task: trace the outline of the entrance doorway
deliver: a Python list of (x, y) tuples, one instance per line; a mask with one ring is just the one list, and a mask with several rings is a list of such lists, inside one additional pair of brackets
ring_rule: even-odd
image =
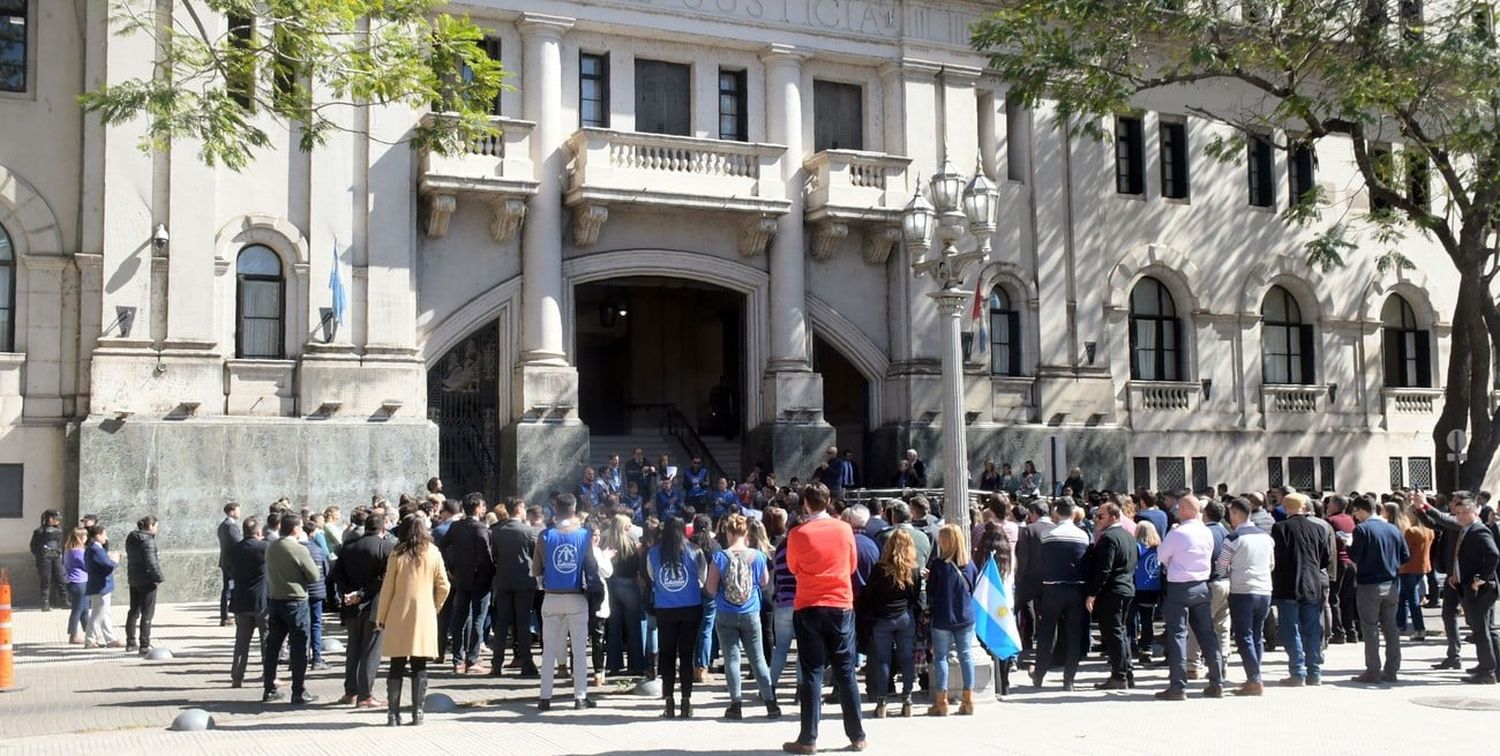
[(858, 369), (833, 346), (820, 336), (814, 335), (813, 369), (822, 375), (824, 398), (824, 419), (836, 429), (836, 444), (841, 452), (852, 451), (854, 461), (861, 477), (858, 483), (868, 487), (872, 482), (865, 477), (870, 469), (866, 463), (865, 452), (867, 441), (870, 402), (868, 382)]
[(499, 464), (500, 429), (498, 405), (500, 370), (498, 322), (493, 321), (479, 329), (448, 351), (428, 372), (428, 419), (439, 427), (439, 474), (451, 496), (461, 496), (469, 492), (482, 492), (488, 501), (500, 501)]
[[(626, 277), (576, 286), (575, 338), (581, 417), (593, 434), (618, 436), (656, 429), (663, 410), (674, 409), (700, 436), (739, 440), (743, 424), (745, 351), (745, 296), (734, 291), (690, 280), (659, 277)], [(739, 460), (719, 460), (730, 465)]]

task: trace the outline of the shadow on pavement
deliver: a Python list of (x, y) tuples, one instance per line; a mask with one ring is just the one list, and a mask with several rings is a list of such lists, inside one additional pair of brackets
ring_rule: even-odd
[(229, 732), (246, 732), (274, 730), (280, 732), (315, 731), (337, 731), (371, 727), (373, 723), (367, 722), (296, 722), (278, 721), (274, 722), (217, 725), (214, 730)]

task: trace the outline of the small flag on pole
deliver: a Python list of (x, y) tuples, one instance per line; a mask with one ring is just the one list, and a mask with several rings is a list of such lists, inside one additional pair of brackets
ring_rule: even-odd
[(996, 566), (996, 560), (989, 560), (972, 596), (976, 619), (976, 636), (992, 655), (1001, 660), (1009, 659), (1021, 654), (1020, 636), (1007, 591)]
[(329, 282), (332, 295), (332, 315), (336, 324), (343, 324), (345, 311), (347, 307), (347, 294), (340, 275), (340, 260), (336, 244), (333, 249), (333, 264)]
[(973, 347), (976, 353), (983, 353), (989, 349), (989, 338), (984, 308), (985, 298), (983, 293), (986, 288), (981, 285), (983, 281), (982, 277), (976, 283), (975, 295), (971, 312), (972, 332), (974, 334)]

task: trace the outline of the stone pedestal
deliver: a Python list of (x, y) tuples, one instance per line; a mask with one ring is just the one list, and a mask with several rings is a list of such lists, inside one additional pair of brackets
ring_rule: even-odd
[(401, 492), (417, 492), (438, 467), (438, 428), (424, 419), (360, 420), (308, 420), (293, 418), (191, 418), (183, 420), (152, 420), (133, 417), (121, 421), (112, 417), (86, 419), (72, 436), (78, 464), (78, 513), (96, 513), (111, 529), (111, 539), (120, 545), (137, 519), (149, 513), (161, 520), (157, 543), (165, 576), (161, 597), (165, 601), (199, 600), (216, 596), (220, 588), (216, 531), (226, 501), (240, 501), (243, 513), (264, 516), (270, 502), (286, 495), (295, 509), (306, 505), (316, 510), (335, 503), (347, 511), (378, 493), (394, 501)]
[(101, 339), (93, 355), (89, 414), (95, 415), (128, 412), (137, 415), (169, 415), (183, 412), (184, 404), (192, 408), (191, 415), (223, 415), (225, 402), (223, 363), (214, 353), (199, 350), (167, 349), (160, 352), (146, 347), (145, 342)]
[(811, 482), (811, 476), (826, 457), (826, 449), (837, 442), (834, 427), (820, 421), (807, 423), (781, 422), (764, 423), (750, 432), (751, 461), (764, 463), (775, 473), (779, 484), (784, 485), (793, 477), (799, 477), (803, 483)]
[(1115, 400), (1114, 387), (1111, 377), (1106, 369), (1068, 368), (1053, 368), (1045, 366), (1039, 369), (1036, 380), (1039, 417), (1043, 423), (1092, 424), (1114, 421)]
[(550, 492), (571, 492), (576, 488), (581, 470), (588, 460), (589, 448), (589, 430), (583, 423), (539, 422), (519, 422), (506, 427), (502, 432), (501, 488), (525, 499), (528, 504), (547, 506)]

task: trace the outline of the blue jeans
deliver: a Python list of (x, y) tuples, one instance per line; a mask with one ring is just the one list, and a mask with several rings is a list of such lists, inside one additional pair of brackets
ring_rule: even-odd
[(1169, 687), (1180, 690), (1186, 688), (1187, 638), (1189, 626), (1203, 652), (1208, 669), (1210, 687), (1222, 686), (1222, 651), (1213, 625), (1211, 589), (1206, 581), (1192, 582), (1166, 583), (1163, 605), (1163, 612), (1166, 628), (1165, 643), (1169, 667)]
[[(606, 630), (607, 668), (611, 670), (627, 669), (632, 674), (643, 674), (647, 667), (644, 640), (646, 630), (642, 605), (642, 593), (639, 582), (632, 578), (610, 578), (608, 582), (610, 607)], [(624, 665), (628, 659), (628, 668)]]
[(1320, 678), (1323, 659), (1322, 641), (1323, 635), (1321, 602), (1286, 600), (1276, 600), (1280, 639), (1288, 654), (1290, 675), (1297, 678)]
[(1271, 604), (1271, 596), (1267, 594), (1238, 594), (1232, 593), (1228, 596), (1232, 633), (1249, 682), (1262, 682), (1261, 663), (1264, 652), (1264, 628)]
[(774, 608), (773, 617), (773, 627), (774, 645), (770, 668), (772, 684), (776, 687), (785, 668), (791, 647), (795, 636), (794, 623), (794, 611), (791, 606), (781, 607)]
[(840, 699), (845, 734), (852, 743), (866, 739), (861, 720), (861, 705), (856, 674), (856, 646), (854, 616), (853, 610), (829, 607), (810, 607), (794, 611), (794, 624), (799, 652), (798, 669), (798, 686), (800, 702), (800, 730), (797, 742), (806, 745), (816, 745), (822, 706), (821, 695), (825, 670), (832, 668), (834, 684)]
[(68, 632), (70, 637), (81, 634), (86, 626), (88, 618), (88, 604), (86, 592), (86, 583), (81, 582), (75, 583), (69, 582), (67, 586), (67, 593), (70, 604), (70, 612), (68, 622)]
[(490, 601), (488, 586), (481, 588), (477, 586), (469, 589), (455, 588), (452, 608), (453, 614), (450, 624), (452, 635), (450, 652), (455, 664), (461, 662), (471, 666), (478, 663), (482, 645), (484, 621)]
[(762, 644), (760, 614), (758, 610), (744, 613), (718, 613), (716, 620), (715, 631), (724, 655), (726, 681), (731, 702), (741, 701), (742, 686), (740, 666), (740, 650), (742, 645), (748, 657), (750, 668), (757, 684), (762, 703), (770, 704), (775, 701), (774, 694)]
[(948, 682), (948, 671), (947, 656), (950, 648), (956, 648), (963, 684), (963, 690), (971, 690), (974, 684), (975, 668), (972, 656), (972, 650), (975, 644), (975, 625), (970, 623), (947, 630), (934, 627), (931, 632), (933, 645), (933, 687), (935, 696), (946, 693)]
[(269, 693), (275, 690), (276, 670), (283, 643), (290, 642), (289, 659), (293, 699), (301, 698), (304, 692), (304, 681), (307, 663), (308, 633), (309, 629), (308, 602), (304, 599), (281, 600), (273, 599), (268, 602), (268, 627), (263, 659), (263, 670), (264, 691)]
[(873, 625), (871, 647), (871, 664), (867, 666), (867, 685), (876, 701), (883, 701), (889, 693), (893, 657), (902, 677), (902, 699), (911, 696), (915, 677), (913, 649), (915, 638), (915, 620), (910, 612), (904, 612), (894, 619), (877, 618)]
[(312, 662), (316, 664), (322, 662), (323, 656), (322, 642), (323, 638), (323, 606), (326, 599), (309, 597), (308, 601), (309, 611), (309, 640)]
[(1398, 608), (1398, 627), (1404, 633), (1408, 627), (1408, 615), (1410, 619), (1410, 627), (1417, 632), (1425, 632), (1425, 621), (1422, 615), (1421, 604), (1425, 587), (1424, 580), (1425, 576), (1420, 574), (1400, 574), (1400, 602)]
[(714, 630), (716, 615), (716, 602), (710, 597), (703, 605), (703, 613), (695, 650), (695, 667), (705, 669), (709, 668), (718, 649), (714, 635)]

